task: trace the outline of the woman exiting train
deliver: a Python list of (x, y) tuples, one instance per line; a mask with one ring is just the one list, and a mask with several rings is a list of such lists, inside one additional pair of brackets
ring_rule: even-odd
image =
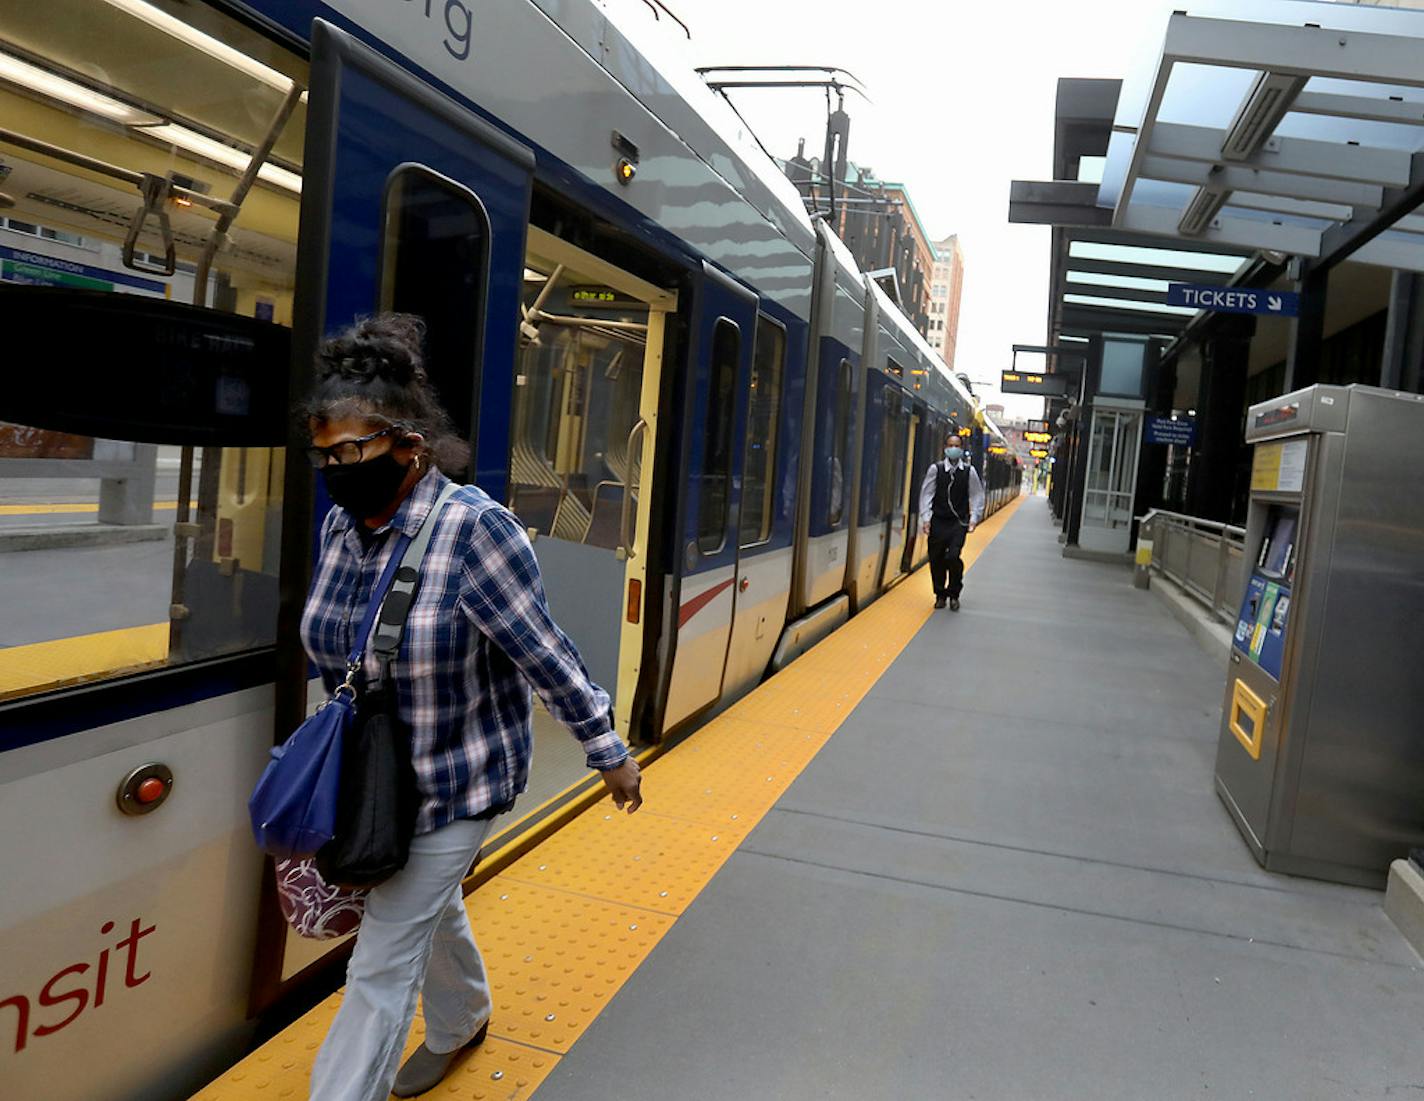
[[(438, 515), (393, 673), (397, 715), (409, 729), (420, 807), (408, 864), (371, 891), (348, 970), (344, 999), (315, 1062), (310, 1095), (313, 1101), (376, 1101), (426, 1092), (444, 1077), (460, 1053), (484, 1040), (491, 1010), (490, 988), (462, 901), (461, 885), (497, 814), (509, 809), (526, 784), (531, 748), (529, 686), (582, 744), (589, 766), (599, 771), (616, 804), (632, 813), (641, 805), (639, 769), (613, 729), (609, 696), (591, 681), (576, 649), (550, 617), (534, 555), (520, 521), (475, 486), (464, 486)], [(469, 449), (457, 439), (422, 366), (422, 324), (414, 316), (389, 314), (362, 321), (320, 346), (314, 391), (305, 408), (313, 459), (335, 504), (323, 523), (318, 564), (302, 619), (302, 643), (331, 689), (341, 682), (369, 596), (402, 532), (414, 535), (449, 481), (445, 473), (465, 467)], [(426, 1042), (396, 1071), (419, 994), (423, 996)]]

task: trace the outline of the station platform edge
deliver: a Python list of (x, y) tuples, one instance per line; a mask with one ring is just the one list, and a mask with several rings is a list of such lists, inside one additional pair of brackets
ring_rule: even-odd
[[(921, 567), (837, 631), (647, 767), (644, 776), (645, 805), (632, 817), (617, 812), (606, 796), (477, 888), (465, 901), (487, 967), (495, 1002), (488, 1039), (429, 1094), (487, 1101), (524, 1101), (529, 1098), (728, 859), (879, 680), (933, 612), (928, 570)], [(341, 1001), (339, 991), (197, 1093), (191, 1101), (258, 1101), (305, 1098), (314, 1057)], [(963, 556), (967, 571), (1021, 504), (1021, 497), (996, 513), (967, 538)], [(424, 1026), (418, 1013), (402, 1058), (424, 1040)]]

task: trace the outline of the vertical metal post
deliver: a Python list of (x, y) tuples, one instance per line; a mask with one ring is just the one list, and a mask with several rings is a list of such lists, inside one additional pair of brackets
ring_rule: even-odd
[(1217, 567), (1212, 593), (1212, 606), (1211, 610), (1213, 617), (1220, 618), (1220, 610), (1222, 603), (1221, 593), (1225, 583), (1229, 567), (1229, 547), (1224, 529), (1216, 535), (1218, 548)]
[(1285, 377), (1282, 392), (1287, 393), (1309, 386), (1319, 381), (1324, 335), (1324, 315), (1328, 289), (1328, 269), (1308, 269), (1298, 278), (1299, 314), (1291, 320)]

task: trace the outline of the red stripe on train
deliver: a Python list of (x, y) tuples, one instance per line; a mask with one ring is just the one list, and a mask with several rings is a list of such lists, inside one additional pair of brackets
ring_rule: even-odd
[(731, 578), (705, 591), (682, 605), (679, 610), (679, 628), (684, 627), (694, 615), (713, 600), (722, 592), (733, 584), (734, 578)]

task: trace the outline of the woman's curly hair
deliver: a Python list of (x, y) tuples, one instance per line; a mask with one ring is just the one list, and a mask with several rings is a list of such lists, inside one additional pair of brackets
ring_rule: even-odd
[(303, 417), (320, 422), (351, 416), (368, 417), (396, 424), (425, 438), (424, 448), (436, 466), (449, 475), (465, 472), (470, 462), (470, 447), (457, 433), (425, 370), (423, 352), (425, 324), (418, 316), (400, 313), (385, 313), (361, 319), (321, 343), (315, 356), (315, 380), (311, 393), (298, 410)]

